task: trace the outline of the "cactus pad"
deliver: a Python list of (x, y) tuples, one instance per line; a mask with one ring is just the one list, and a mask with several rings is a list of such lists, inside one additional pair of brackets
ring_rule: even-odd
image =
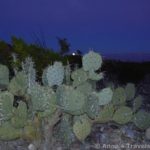
[(95, 71), (90, 71), (89, 74), (89, 79), (97, 81), (103, 79), (104, 75), (105, 74), (101, 73), (100, 74), (93, 72)]
[(103, 110), (102, 108), (101, 111), (100, 110), (99, 114), (97, 118), (95, 118), (95, 122), (100, 123), (105, 123), (111, 121), (115, 110), (114, 106), (111, 104), (107, 104), (109, 105), (104, 106)]
[(101, 90), (101, 91), (96, 93), (97, 97), (98, 95), (99, 101), (99, 105), (105, 105), (109, 103), (110, 103), (110, 102), (112, 99), (113, 93), (111, 89), (112, 88), (105, 88)]
[(64, 77), (64, 68), (61, 62), (55, 62), (52, 66), (48, 66), (46, 70), (44, 72), (43, 77), (44, 85), (46, 81), (47, 83), (48, 81), (48, 85), (51, 87), (55, 85), (61, 85), (63, 81)]
[(74, 81), (73, 84), (75, 86), (77, 86), (86, 81), (88, 78), (87, 72), (86, 72), (81, 68), (82, 69), (78, 69), (72, 72), (71, 77)]
[(141, 110), (137, 112), (134, 116), (133, 121), (136, 126), (141, 129), (145, 129), (149, 127), (150, 125), (150, 113), (149, 113)]
[(141, 107), (142, 103), (142, 96), (140, 95), (136, 97), (133, 102), (133, 111), (135, 112)]
[(83, 141), (84, 141), (86, 137), (90, 134), (91, 130), (91, 124), (88, 119), (88, 118), (84, 116), (80, 116), (78, 120), (76, 120), (73, 126), (73, 131), (76, 136), (78, 140)]
[(44, 86), (48, 86), (47, 71), (48, 67), (43, 70), (42, 78), (42, 82)]
[(9, 120), (10, 119), (12, 115), (13, 105), (14, 98), (12, 94), (6, 91), (4, 92), (0, 92), (0, 122), (7, 120)]
[(74, 89), (74, 88), (70, 86), (66, 86), (62, 85), (64, 86), (60, 86), (57, 90), (56, 92), (57, 96), (58, 105), (60, 105), (64, 111), (70, 113), (74, 115), (77, 114), (81, 114), (83, 113), (83, 109), (85, 102), (85, 98), (84, 94), (83, 94), (79, 91)]
[(36, 139), (40, 138), (40, 134), (37, 130), (33, 125), (26, 125), (23, 130), (22, 137), (24, 139), (33, 141), (34, 140), (38, 140)]
[(87, 98), (87, 101), (85, 107), (87, 115), (92, 119), (96, 118), (98, 115), (100, 110), (100, 106), (98, 105), (99, 101), (98, 97), (93, 93), (94, 94), (90, 94)]
[(9, 90), (12, 94), (20, 96), (25, 95), (28, 85), (28, 82), (26, 74), (23, 72), (18, 72), (16, 76), (11, 80), (8, 88)]
[(83, 69), (86, 71), (94, 71), (98, 70), (101, 66), (102, 64), (102, 60), (101, 56), (97, 53), (93, 52), (95, 51), (91, 51), (83, 56), (82, 61)]
[(8, 140), (6, 141), (10, 140), (14, 140), (20, 138), (21, 134), (22, 134), (22, 130), (21, 129), (17, 129), (13, 127), (12, 127), (10, 122), (5, 122), (0, 128), (0, 139), (3, 140)]
[(113, 119), (116, 123), (122, 124), (125, 124), (131, 121), (132, 117), (133, 117), (133, 113), (131, 109), (131, 108), (124, 106), (120, 107), (114, 114)]
[(71, 81), (71, 68), (69, 63), (68, 61), (67, 66), (65, 66), (65, 81), (66, 85), (70, 85)]
[(132, 100), (134, 98), (135, 94), (135, 85), (132, 83), (128, 83), (125, 88), (126, 98), (128, 100)]
[(68, 147), (73, 143), (71, 142), (75, 141), (75, 135), (74, 135), (71, 123), (71, 115), (63, 113), (65, 114), (63, 116), (60, 123), (59, 130), (56, 135), (57, 137), (58, 135), (58, 138), (62, 140), (66, 146), (67, 147)]
[(23, 63), (22, 62), (22, 66), (23, 72), (27, 75), (28, 87), (28, 93), (30, 93), (30, 90), (33, 85), (36, 84), (36, 71), (34, 67), (35, 67), (34, 64), (34, 63), (31, 57), (27, 57)]
[(8, 86), (9, 82), (9, 72), (8, 68), (4, 65), (0, 64), (0, 85), (4, 86)]
[(92, 92), (93, 88), (92, 90), (92, 85), (88, 82), (87, 81), (83, 83), (76, 87), (76, 89), (82, 93), (87, 96), (88, 95)]
[(32, 107), (33, 111), (37, 112), (38, 111), (43, 113), (40, 115), (44, 115), (43, 116), (52, 114), (56, 109), (56, 97), (55, 93), (52, 89), (48, 87), (44, 87), (38, 84), (37, 85), (32, 87), (31, 94)]
[(13, 126), (13, 127), (18, 128), (22, 128), (26, 125), (27, 119), (27, 107), (25, 103), (24, 102), (20, 102), (18, 107), (16, 108), (14, 108), (13, 116), (12, 117), (11, 122)]
[(119, 106), (122, 105), (120, 106), (125, 105), (126, 101), (126, 96), (124, 88), (120, 87), (119, 87), (115, 89), (113, 94), (112, 101), (115, 106)]

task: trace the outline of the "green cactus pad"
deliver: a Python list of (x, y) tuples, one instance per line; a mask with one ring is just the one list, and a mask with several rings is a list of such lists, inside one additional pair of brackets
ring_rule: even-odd
[(87, 101), (85, 107), (87, 115), (92, 119), (96, 118), (98, 115), (100, 110), (100, 106), (98, 105), (99, 101), (98, 97), (93, 93), (94, 94), (90, 94), (87, 98)]
[(43, 70), (42, 78), (42, 82), (44, 86), (48, 86), (47, 71), (48, 67)]
[(134, 116), (133, 121), (136, 126), (141, 129), (147, 129), (150, 125), (150, 113), (149, 113), (141, 110), (137, 112)]
[(102, 89), (99, 93), (98, 91), (96, 94), (99, 99), (99, 105), (105, 105), (109, 103), (110, 103), (110, 102), (112, 99), (113, 93), (111, 89), (112, 88), (106, 88)]
[(30, 96), (31, 95), (32, 106), (32, 110), (35, 112), (39, 112), (43, 113), (40, 115), (43, 116), (43, 117), (47, 115), (50, 115), (55, 112), (56, 108), (56, 95), (54, 91), (50, 88), (48, 87), (44, 87), (38, 84), (34, 86), (33, 85), (31, 92)]
[(26, 125), (27, 121), (27, 107), (25, 103), (24, 102), (20, 102), (18, 107), (16, 108), (14, 108), (13, 116), (12, 117), (11, 122), (13, 126), (13, 127), (18, 128), (22, 128)]
[(88, 78), (87, 72), (86, 72), (81, 68), (82, 69), (78, 69), (72, 72), (71, 77), (72, 78), (74, 82), (73, 83), (74, 86), (77, 86), (86, 81)]
[(6, 141), (10, 140), (14, 140), (20, 138), (21, 134), (22, 134), (22, 130), (21, 129), (17, 129), (13, 127), (12, 127), (10, 122), (5, 122), (0, 128), (0, 139), (3, 140), (8, 140)]
[(7, 91), (3, 92), (0, 92), (0, 121), (2, 121), (9, 120), (12, 116), (13, 105), (14, 97), (12, 94)]
[(18, 72), (16, 76), (11, 80), (8, 88), (9, 90), (12, 94), (20, 96), (25, 95), (28, 85), (28, 83), (27, 76), (22, 72)]
[(96, 81), (92, 80), (88, 80), (88, 81), (91, 85), (93, 90), (91, 91), (96, 91), (97, 90), (97, 86)]
[(69, 86), (63, 86), (65, 85), (61, 86), (57, 89), (56, 93), (57, 95), (57, 101), (59, 106), (60, 104), (60, 106), (64, 111), (69, 113), (73, 115), (81, 114), (83, 113), (83, 109), (85, 102), (85, 98), (84, 94), (83, 94), (79, 91), (74, 89), (73, 87)]
[(143, 98), (142, 97), (141, 95), (140, 95), (136, 97), (133, 102), (133, 111), (135, 112), (141, 107)]
[(136, 92), (135, 87), (136, 86), (132, 83), (128, 83), (125, 88), (126, 98), (128, 101), (133, 99), (135, 95), (135, 90)]
[(87, 96), (91, 93), (93, 89), (92, 90), (92, 85), (87, 81), (83, 83), (76, 87), (76, 89), (82, 93)]
[(75, 142), (75, 136), (73, 132), (71, 121), (72, 117), (71, 119), (72, 116), (68, 114), (66, 114), (64, 113), (60, 122), (59, 129), (56, 135), (56, 139), (57, 138), (63, 141), (63, 143), (67, 146), (65, 147), (69, 147), (72, 143), (74, 140)]
[(95, 122), (100, 123), (105, 123), (111, 121), (115, 110), (114, 106), (111, 104), (107, 104), (109, 105), (104, 106), (104, 108), (100, 110), (99, 114), (97, 118), (95, 118)]
[(8, 86), (9, 82), (9, 71), (7, 67), (7, 66), (0, 64), (0, 85), (3, 86)]
[(73, 126), (73, 131), (75, 135), (79, 141), (84, 141), (89, 134), (90, 134), (91, 130), (91, 124), (88, 119), (88, 118), (84, 116), (80, 116), (79, 119), (76, 120)]
[(103, 79), (104, 76), (103, 73), (99, 73), (101, 74), (96, 73), (93, 71), (89, 71), (89, 79), (97, 81)]
[(67, 62), (67, 65), (65, 67), (65, 81), (66, 85), (70, 85), (71, 83), (71, 68), (69, 62)]
[(44, 71), (43, 78), (44, 83), (42, 84), (46, 84), (47, 81), (49, 83), (47, 84), (51, 87), (55, 85), (61, 85), (63, 81), (64, 77), (64, 68), (61, 62), (53, 62), (55, 63), (51, 66), (48, 66), (46, 70)]
[(22, 68), (23, 72), (27, 75), (28, 87), (28, 93), (30, 93), (30, 90), (33, 85), (36, 84), (36, 72), (34, 63), (31, 57), (27, 57), (23, 63), (22, 61)]
[(84, 69), (86, 71), (96, 71), (97, 70), (101, 67), (102, 63), (102, 57), (97, 53), (93, 51), (90, 51), (90, 52), (84, 55), (82, 59), (83, 70)]
[(40, 134), (38, 130), (32, 125), (26, 125), (23, 130), (22, 136), (21, 137), (26, 140), (30, 140), (31, 141), (36, 140), (40, 138)]
[(121, 107), (114, 113), (113, 120), (114, 121), (119, 124), (125, 124), (131, 121), (132, 117), (133, 117), (133, 113), (131, 109), (131, 108), (124, 106)]
[(112, 101), (115, 106), (119, 106), (122, 105), (120, 106), (125, 105), (126, 101), (126, 96), (124, 88), (120, 87), (119, 87), (115, 89), (113, 94)]

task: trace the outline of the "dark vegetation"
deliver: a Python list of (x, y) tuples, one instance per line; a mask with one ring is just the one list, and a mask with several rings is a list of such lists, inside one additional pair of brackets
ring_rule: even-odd
[[(77, 50), (77, 55), (73, 56), (69, 54), (70, 49), (70, 45), (66, 39), (57, 38), (59, 47), (58, 51), (56, 52), (52, 49), (41, 46), (38, 44), (28, 44), (23, 40), (20, 38), (12, 37), (12, 41), (10, 45), (4, 41), (0, 41), (0, 63), (7, 65), (12, 72), (12, 76), (13, 74), (12, 68), (15, 66), (19, 67), (21, 63), (25, 58), (29, 56), (32, 57), (36, 67), (38, 76), (40, 80), (41, 74), (43, 69), (49, 65), (47, 64), (51, 64), (55, 61), (59, 61), (63, 62), (64, 65), (68, 63), (72, 65), (72, 67), (76, 67), (76, 63), (80, 68), (81, 64), (81, 61), (82, 55), (81, 51)], [(105, 79), (119, 84), (124, 84), (128, 82), (130, 82), (137, 83), (143, 79), (145, 75), (150, 74), (150, 61), (148, 62), (136, 63), (138, 62), (125, 62), (113, 60), (103, 60), (104, 62), (103, 61), (102, 71), (104, 71), (105, 75)], [(13, 59), (12, 54), (15, 54), (17, 57), (17, 62), (14, 63)]]
[(121, 84), (124, 84), (128, 82), (132, 82), (136, 84), (137, 83), (143, 79), (147, 74), (150, 74), (150, 62), (144, 62), (140, 63), (136, 62), (125, 62), (109, 60), (104, 60), (103, 67), (102, 65), (102, 70), (106, 71), (106, 76), (108, 76), (108, 77), (111, 81), (118, 82)]

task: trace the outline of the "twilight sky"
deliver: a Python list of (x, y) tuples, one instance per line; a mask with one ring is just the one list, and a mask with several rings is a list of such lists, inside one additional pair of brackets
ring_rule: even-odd
[(33, 35), (34, 33), (39, 34), (42, 38), (46, 40), (48, 46), (54, 49), (58, 49), (56, 37), (67, 38), (71, 45), (72, 50), (80, 49), (80, 50), (85, 52), (92, 48), (97, 51), (103, 53), (130, 52), (150, 52), (150, 0), (0, 0), (0, 39), (10, 41), (11, 35), (15, 35), (23, 38), (27, 41), (32, 42), (35, 38)]

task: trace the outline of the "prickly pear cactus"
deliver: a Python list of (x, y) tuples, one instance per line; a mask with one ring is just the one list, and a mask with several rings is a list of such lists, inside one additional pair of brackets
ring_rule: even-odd
[(107, 104), (109, 105), (105, 105), (103, 109), (100, 110), (99, 115), (95, 118), (95, 122), (98, 123), (105, 123), (111, 121), (115, 110), (114, 106), (111, 104)]
[(73, 80), (73, 86), (75, 87), (81, 84), (87, 80), (88, 78), (87, 72), (86, 72), (81, 68), (79, 69), (78, 69), (72, 72), (71, 77)]
[(69, 147), (72, 143), (73, 142), (75, 141), (75, 136), (73, 132), (72, 125), (72, 121), (71, 123), (72, 117), (72, 116), (68, 114), (66, 114), (64, 113), (63, 115), (60, 123), (58, 132), (56, 134), (56, 138), (57, 138), (63, 141), (63, 142), (66, 146), (68, 149)]
[[(71, 144), (76, 138), (83, 143), (91, 131), (92, 123), (106, 123), (110, 121), (113, 121), (119, 124), (125, 124), (131, 121), (134, 122), (137, 127), (144, 130), (150, 126), (150, 114), (146, 112), (142, 111), (137, 112), (141, 105), (141, 97), (139, 96), (135, 98), (135, 88), (134, 84), (128, 83), (125, 89), (119, 86), (117, 89), (108, 87), (98, 91), (96, 84), (97, 81), (103, 78), (104, 74), (102, 73), (97, 73), (102, 64), (102, 57), (97, 53), (91, 51), (82, 57), (83, 68), (77, 68), (72, 73), (69, 63), (65, 68), (61, 62), (56, 62), (52, 65), (48, 66), (43, 72), (42, 79), (43, 84), (42, 85), (36, 82), (36, 73), (32, 59), (28, 57), (22, 64), (22, 71), (20, 72), (16, 71), (17, 75), (13, 78), (8, 86), (8, 91), (4, 92), (0, 91), (0, 139), (5, 140), (10, 140), (18, 138), (21, 138), (34, 141), (37, 140), (41, 140), (42, 146), (50, 148), (46, 145), (51, 145), (51, 136), (56, 134), (62, 140), (69, 150)], [(21, 100), (17, 108), (13, 108), (14, 96), (22, 96), (29, 100), (25, 103)], [(7, 77), (6, 86), (9, 81), (9, 72), (5, 67), (7, 74), (5, 77), (0, 65), (0, 85), (3, 78)], [(126, 101), (133, 100), (133, 111), (128, 107), (126, 105)], [(56, 131), (53, 132), (55, 126)]]
[(65, 71), (64, 73), (64, 68), (61, 62), (55, 62), (52, 66), (48, 66), (48, 67), (44, 72), (43, 77), (44, 85), (47, 81), (48, 82), (48, 86), (52, 87), (52, 86), (56, 85), (60, 86), (58, 85), (61, 85), (64, 79), (64, 75)]
[(87, 98), (86, 104), (85, 107), (87, 115), (92, 119), (96, 118), (98, 115), (100, 111), (100, 108), (98, 104), (99, 103), (99, 99), (98, 98), (95, 94), (96, 93), (91, 93)]
[(6, 120), (9, 120), (12, 116), (13, 105), (14, 97), (12, 94), (7, 91), (3, 92), (0, 92), (0, 123), (1, 123)]
[(135, 112), (141, 107), (143, 98), (142, 97), (141, 95), (137, 96), (133, 101), (133, 111)]
[(26, 140), (30, 140), (31, 141), (40, 139), (40, 134), (38, 129), (36, 129), (36, 127), (32, 124), (28, 124), (30, 125), (26, 125), (23, 129), (23, 131), (21, 137), (22, 138)]
[(0, 64), (0, 85), (3, 86), (8, 86), (9, 82), (9, 71), (7, 67), (7, 66)]
[(0, 139), (3, 140), (8, 140), (6, 141), (10, 140), (14, 140), (20, 138), (22, 133), (22, 129), (17, 129), (10, 125), (12, 124), (10, 122), (6, 122), (3, 124), (2, 125), (0, 128)]
[(101, 56), (97, 53), (93, 51), (90, 51), (90, 52), (84, 55), (82, 59), (82, 61), (83, 69), (86, 71), (90, 71), (88, 72), (93, 71), (94, 71), (98, 70), (101, 66), (102, 64), (102, 60)]
[(88, 81), (91, 85), (92, 87), (92, 91), (97, 91), (97, 86), (96, 81), (92, 80), (88, 80)]
[(43, 71), (42, 78), (42, 82), (44, 86), (48, 86), (47, 71), (48, 67), (46, 67)]
[(112, 90), (110, 89), (112, 88), (106, 88), (102, 89), (99, 93), (98, 91), (96, 94), (99, 99), (99, 105), (105, 105), (111, 102), (113, 94)]
[(44, 117), (44, 116), (49, 115), (51, 115), (56, 109), (56, 97), (55, 93), (52, 89), (48, 87), (44, 87), (38, 84), (34, 86), (33, 85), (31, 92), (30, 96), (31, 95), (32, 108), (33, 112), (41, 112), (40, 115)]
[(19, 96), (25, 95), (26, 91), (27, 91), (28, 83), (27, 77), (25, 73), (23, 72), (18, 72), (14, 78), (13, 76), (13, 78), (10, 82), (9, 87), (8, 85), (8, 90), (13, 94)]
[(132, 117), (133, 117), (133, 113), (131, 109), (132, 108), (130, 108), (126, 106), (123, 106), (121, 107), (114, 113), (113, 120), (114, 121), (117, 123), (121, 124), (125, 124), (131, 121)]
[(90, 71), (89, 74), (89, 79), (97, 81), (103, 79), (104, 75), (103, 73), (98, 73), (100, 74), (93, 72), (95, 71)]
[(115, 106), (124, 106), (126, 103), (126, 96), (124, 88), (120, 87), (119, 87), (115, 89), (113, 93), (112, 101)]
[(27, 75), (28, 87), (28, 93), (30, 93), (31, 87), (35, 85), (36, 83), (36, 71), (34, 67), (35, 67), (34, 64), (34, 63), (31, 57), (27, 57), (23, 63), (22, 61), (22, 68), (23, 72)]
[(135, 89), (135, 85), (132, 83), (128, 83), (125, 88), (126, 98), (128, 101), (133, 99), (135, 95), (136, 90)]
[(26, 124), (28, 115), (27, 117), (28, 113), (27, 115), (27, 107), (25, 103), (24, 102), (20, 102), (18, 107), (16, 108), (14, 108), (13, 113), (13, 115), (11, 119), (11, 124), (12, 122), (13, 127), (18, 128), (23, 128)]
[(134, 116), (133, 119), (134, 124), (139, 128), (141, 129), (145, 129), (149, 127), (150, 125), (150, 113), (146, 112), (142, 110), (138, 111)]
[(76, 115), (84, 113), (83, 108), (85, 104), (85, 98), (84, 94), (83, 94), (79, 91), (74, 89), (74, 88), (70, 86), (66, 86), (65, 85), (58, 87), (58, 88), (56, 92), (57, 96), (57, 100), (58, 104), (64, 111), (69, 113), (73, 115)]
[(90, 124), (89, 120), (86, 115), (82, 115), (84, 116), (79, 116), (74, 123), (73, 127), (73, 131), (78, 140), (83, 141), (84, 141), (89, 134), (90, 134), (91, 130), (91, 122)]
[(65, 67), (65, 81), (66, 85), (70, 85), (71, 83), (71, 68), (69, 62), (67, 62), (67, 65)]
[(21, 136), (21, 138), (29, 141), (40, 141), (41, 137), (42, 137), (41, 126), (42, 122), (41, 124), (41, 119), (37, 113), (32, 119), (28, 120), (27, 121), (27, 122), (23, 129)]
[(76, 89), (82, 93), (86, 96), (87, 96), (93, 91), (92, 86), (90, 82), (87, 81), (83, 83), (76, 87)]

